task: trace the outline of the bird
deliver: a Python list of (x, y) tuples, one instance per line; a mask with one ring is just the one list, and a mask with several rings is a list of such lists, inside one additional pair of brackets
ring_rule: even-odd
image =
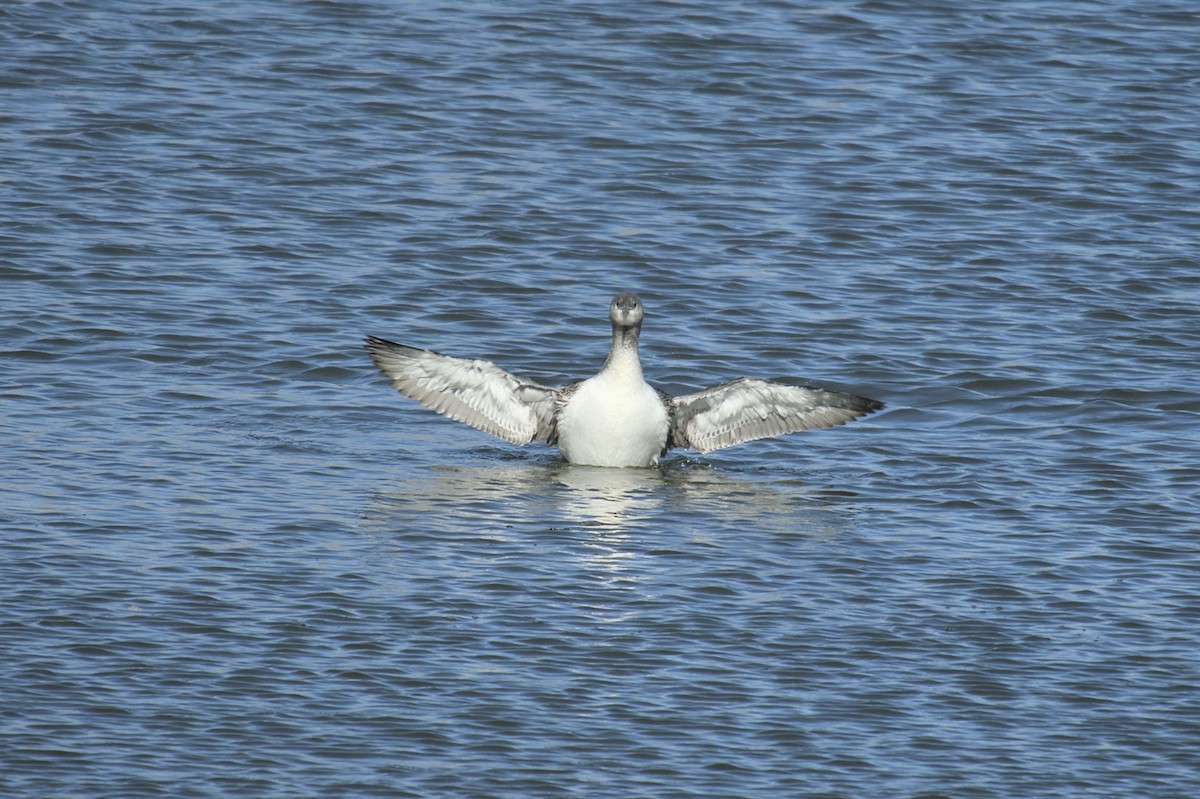
[(744, 377), (677, 397), (652, 387), (644, 378), (638, 347), (645, 310), (641, 299), (630, 291), (617, 292), (609, 307), (612, 335), (611, 350), (598, 374), (554, 388), (516, 376), (490, 360), (455, 357), (367, 335), (363, 344), (378, 370), (404, 395), (443, 415), (520, 446), (540, 441), (556, 446), (568, 464), (607, 467), (654, 467), (671, 448), (690, 448), (706, 453), (752, 440), (840, 425), (884, 408), (881, 401), (814, 386), (795, 386), (757, 378)]

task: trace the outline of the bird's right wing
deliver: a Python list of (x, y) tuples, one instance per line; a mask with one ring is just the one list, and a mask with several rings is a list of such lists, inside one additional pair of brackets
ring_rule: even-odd
[(374, 363), (400, 393), (450, 418), (467, 424), (515, 444), (524, 444), (547, 439), (552, 431), (555, 389), (518, 378), (490, 361), (459, 358), (398, 344), (369, 335), (364, 343)]

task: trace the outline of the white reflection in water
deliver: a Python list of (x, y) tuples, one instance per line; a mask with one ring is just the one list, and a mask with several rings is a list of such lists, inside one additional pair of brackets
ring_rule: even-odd
[(553, 476), (554, 482), (568, 489), (563, 501), (563, 512), (573, 522), (622, 533), (630, 523), (652, 517), (663, 504), (667, 485), (661, 469), (620, 469), (564, 464)]
[(577, 527), (604, 535), (610, 546), (649, 522), (666, 523), (694, 538), (705, 539), (735, 531), (757, 530), (779, 534), (828, 535), (846, 528), (852, 493), (809, 485), (787, 474), (745, 475), (690, 461), (674, 461), (663, 467), (647, 469), (619, 469), (570, 465), (555, 461), (518, 460), (465, 466), (440, 466), (425, 472), (410, 472), (402, 482), (380, 488), (363, 516), (369, 527), (493, 536), (509, 539), (513, 532), (551, 532)]

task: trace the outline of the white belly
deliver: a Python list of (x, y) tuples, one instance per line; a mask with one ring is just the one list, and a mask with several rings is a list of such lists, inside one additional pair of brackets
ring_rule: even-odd
[(582, 383), (561, 412), (558, 422), (558, 445), (565, 459), (573, 464), (620, 467), (646, 467), (655, 465), (666, 443), (669, 427), (667, 412), (658, 394), (639, 377), (636, 381), (613, 379), (603, 373)]

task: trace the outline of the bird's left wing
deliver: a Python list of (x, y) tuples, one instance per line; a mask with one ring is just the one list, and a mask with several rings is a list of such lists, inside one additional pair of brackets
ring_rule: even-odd
[(811, 429), (826, 428), (842, 424), (882, 408), (884, 403), (845, 393), (813, 387), (799, 387), (753, 378), (743, 378), (672, 399), (672, 425), (669, 447), (688, 447), (707, 452), (747, 441)]
[(454, 357), (369, 336), (365, 340), (365, 346), (375, 364), (399, 392), (448, 417), (472, 426), (515, 444), (525, 444), (548, 438), (552, 429), (555, 389), (518, 378), (490, 361)]

